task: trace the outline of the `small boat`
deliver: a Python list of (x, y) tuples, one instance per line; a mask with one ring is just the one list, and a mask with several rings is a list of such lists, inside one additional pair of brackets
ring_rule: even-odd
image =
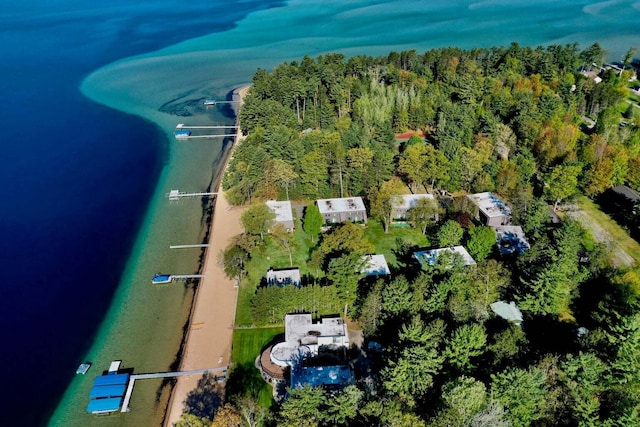
[(164, 274), (160, 274), (158, 273), (157, 275), (156, 273), (152, 279), (152, 284), (160, 284), (169, 283), (173, 280), (171, 275)]
[(205, 106), (215, 106), (217, 102), (218, 101), (212, 100), (208, 100), (208, 99), (203, 102), (204, 107)]
[(185, 139), (191, 136), (191, 131), (183, 129), (178, 129), (174, 131), (175, 138), (180, 139)]
[(87, 362), (88, 363), (84, 363), (80, 364), (76, 371), (76, 374), (80, 374), (84, 375), (90, 369), (91, 365), (91, 363)]

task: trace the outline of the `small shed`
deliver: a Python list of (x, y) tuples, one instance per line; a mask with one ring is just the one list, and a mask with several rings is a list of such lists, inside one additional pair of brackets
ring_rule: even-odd
[(344, 223), (348, 221), (356, 223), (367, 223), (367, 218), (366, 209), (363, 201), (361, 197), (351, 197), (347, 198), (319, 199), (315, 202), (323, 218), (324, 225), (330, 225)]
[(468, 195), (467, 198), (477, 206), (479, 210), (477, 219), (481, 221), (484, 225), (492, 226), (509, 225), (511, 222), (511, 210), (504, 202), (491, 192), (485, 192)]
[(269, 208), (276, 216), (274, 220), (276, 224), (282, 224), (289, 231), (293, 231), (295, 227), (294, 224), (293, 213), (291, 203), (290, 201), (278, 201), (270, 200), (265, 203)]
[(503, 301), (498, 301), (491, 304), (490, 306), (493, 312), (498, 316), (519, 326), (520, 326), (523, 321), (522, 313), (513, 301), (509, 302)]

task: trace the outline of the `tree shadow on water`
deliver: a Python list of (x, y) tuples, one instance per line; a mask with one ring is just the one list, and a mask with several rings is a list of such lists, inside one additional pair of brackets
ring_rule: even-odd
[(206, 372), (198, 382), (197, 387), (189, 392), (184, 402), (184, 412), (202, 418), (212, 419), (218, 409), (223, 404), (224, 390), (222, 386), (216, 381), (215, 375)]

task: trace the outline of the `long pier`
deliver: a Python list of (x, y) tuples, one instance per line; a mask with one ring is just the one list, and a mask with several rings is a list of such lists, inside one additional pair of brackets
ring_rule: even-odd
[(176, 139), (182, 140), (198, 138), (208, 138), (229, 137), (235, 137), (238, 135), (236, 134), (210, 134), (208, 135), (200, 135), (176, 136)]
[(170, 201), (176, 201), (184, 197), (197, 197), (214, 196), (218, 194), (217, 192), (194, 192), (196, 193), (181, 192), (177, 190), (172, 190), (164, 197), (168, 197)]
[(194, 248), (203, 248), (211, 246), (208, 244), (184, 244), (182, 245), (170, 245), (169, 249), (175, 249)]
[[(226, 372), (228, 369), (228, 365), (222, 367), (196, 370), (173, 372), (139, 374), (131, 375), (125, 396), (121, 408), (121, 412), (129, 412), (129, 405), (136, 380), (148, 379), (167, 378), (192, 375), (196, 375), (208, 373)], [(222, 378), (225, 378), (224, 373)]]
[(171, 277), (172, 281), (179, 280), (183, 280), (195, 278), (202, 278), (206, 277), (202, 274), (193, 274), (189, 275), (171, 275)]
[(236, 138), (237, 134), (217, 134), (195, 135), (191, 135), (191, 129), (219, 129), (217, 130), (232, 129), (237, 130), (239, 126), (235, 125), (188, 125), (181, 123), (176, 125), (174, 133), (175, 138), (181, 140), (196, 138), (203, 138), (232, 137)]
[(239, 127), (236, 125), (213, 125), (209, 126), (195, 125), (178, 124), (177, 126), (176, 124), (176, 130), (187, 129), (236, 129)]

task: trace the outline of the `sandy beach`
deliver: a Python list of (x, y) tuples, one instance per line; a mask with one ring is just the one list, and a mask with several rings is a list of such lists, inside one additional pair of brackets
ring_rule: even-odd
[[(215, 368), (229, 364), (230, 359), (237, 298), (237, 290), (232, 279), (226, 277), (222, 267), (218, 263), (218, 255), (227, 245), (233, 237), (243, 232), (240, 220), (243, 208), (230, 206), (222, 190), (221, 179), (216, 190), (219, 194), (216, 199), (210, 233), (209, 244), (202, 272), (204, 276), (196, 293), (190, 320), (192, 326), (187, 335), (183, 357), (180, 367), (180, 371)], [(196, 388), (200, 375), (178, 377), (169, 405), (165, 426), (171, 426), (180, 419), (183, 409), (183, 402), (190, 391)], [(250, 86), (244, 86), (234, 91), (242, 100)], [(234, 142), (234, 146), (240, 142), (241, 134), (239, 128)]]

